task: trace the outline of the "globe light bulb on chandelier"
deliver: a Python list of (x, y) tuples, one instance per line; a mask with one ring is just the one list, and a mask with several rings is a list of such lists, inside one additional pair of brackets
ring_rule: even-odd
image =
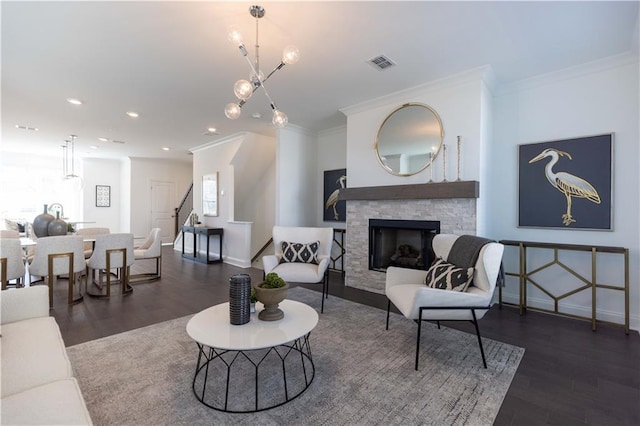
[(244, 56), (248, 63), (251, 70), (249, 81), (242, 79), (237, 81), (234, 85), (234, 94), (239, 99), (239, 103), (230, 103), (225, 106), (225, 116), (230, 119), (236, 119), (240, 117), (242, 112), (242, 108), (248, 99), (261, 87), (270, 102), (270, 106), (273, 112), (272, 122), (275, 127), (282, 128), (286, 126), (288, 122), (288, 117), (284, 112), (280, 111), (266, 89), (265, 82), (275, 73), (287, 65), (295, 64), (300, 59), (300, 53), (297, 47), (290, 45), (284, 48), (281, 61), (270, 73), (265, 76), (260, 67), (258, 32), (259, 19), (265, 15), (265, 10), (262, 6), (254, 5), (249, 8), (250, 13), (256, 20), (256, 30), (255, 61), (251, 60), (238, 27), (234, 25), (228, 28), (228, 40), (238, 47), (240, 53)]

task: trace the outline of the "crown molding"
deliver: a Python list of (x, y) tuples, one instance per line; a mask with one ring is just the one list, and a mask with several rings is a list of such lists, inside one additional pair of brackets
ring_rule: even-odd
[(483, 81), (490, 85), (495, 85), (495, 77), (490, 77), (494, 74), (490, 65), (483, 66), (471, 69), (446, 77), (428, 82), (399, 91), (343, 108), (338, 110), (346, 116), (359, 113), (374, 108), (385, 106), (391, 103), (401, 103), (406, 102), (424, 93), (444, 90), (457, 87), (469, 83)]
[(288, 131), (302, 135), (307, 136), (313, 137), (317, 136), (317, 132), (315, 132), (307, 128), (297, 125), (289, 123), (285, 127), (281, 129), (277, 129), (277, 133), (280, 134), (279, 133), (284, 131)]
[(318, 133), (318, 137), (325, 137), (332, 136), (347, 132), (347, 125), (341, 125), (336, 127), (320, 130)]
[(216, 146), (228, 143), (237, 141), (246, 138), (249, 134), (249, 132), (238, 132), (223, 138), (208, 142), (189, 149), (187, 150), (193, 153), (199, 152)]
[(528, 90), (554, 83), (604, 71), (611, 69), (622, 67), (639, 62), (639, 58), (638, 54), (631, 51), (628, 51), (621, 54), (611, 56), (597, 60), (578, 65), (520, 80), (499, 86), (494, 94), (497, 96), (501, 96), (516, 92)]

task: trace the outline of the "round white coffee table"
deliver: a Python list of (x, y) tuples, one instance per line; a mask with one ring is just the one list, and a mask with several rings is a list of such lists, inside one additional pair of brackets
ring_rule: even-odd
[[(257, 316), (262, 308), (260, 303), (256, 303), (256, 313), (252, 314), (250, 322), (243, 325), (231, 325), (228, 303), (219, 304), (194, 315), (187, 324), (186, 330), (190, 337), (197, 342), (198, 350), (198, 359), (192, 386), (195, 397), (207, 407), (226, 412), (254, 412), (276, 407), (286, 403), (303, 393), (313, 381), (315, 370), (311, 354), (309, 335), (318, 322), (318, 313), (310, 306), (291, 300), (285, 300), (278, 305), (284, 313), (284, 318), (276, 321), (260, 321)], [(282, 377), (278, 379), (276, 370), (281, 370)]]

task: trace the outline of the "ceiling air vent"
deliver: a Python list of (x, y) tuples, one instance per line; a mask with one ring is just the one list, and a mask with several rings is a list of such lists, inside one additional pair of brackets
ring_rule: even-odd
[(117, 140), (113, 140), (110, 142), (117, 144), (125, 144), (125, 142), (123, 141)]
[(368, 63), (372, 65), (374, 67), (379, 70), (383, 70), (391, 67), (397, 65), (392, 60), (387, 57), (383, 55), (380, 55), (375, 57), (368, 60)]

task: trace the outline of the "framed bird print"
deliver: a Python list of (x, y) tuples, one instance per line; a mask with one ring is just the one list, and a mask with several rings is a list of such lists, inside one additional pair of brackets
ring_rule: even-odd
[(338, 199), (340, 189), (346, 188), (346, 169), (338, 169), (336, 170), (324, 171), (323, 211), (323, 221), (331, 221), (346, 222), (346, 201)]
[(522, 145), (518, 145), (518, 227), (524, 227), (591, 230), (612, 230), (612, 205), (613, 133), (600, 135)]

